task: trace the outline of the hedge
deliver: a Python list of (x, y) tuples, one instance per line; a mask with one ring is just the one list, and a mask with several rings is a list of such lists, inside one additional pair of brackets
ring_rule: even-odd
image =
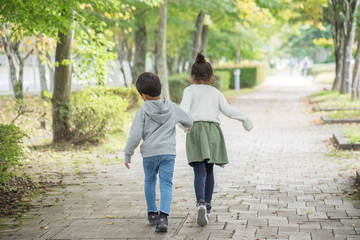
[(171, 101), (175, 102), (176, 103), (180, 103), (182, 98), (183, 92), (184, 89), (188, 86), (192, 84), (192, 83), (191, 79), (189, 75), (185, 73), (181, 73), (183, 74), (179, 74), (173, 75), (168, 78), (169, 84), (170, 95)]
[[(183, 91), (186, 87), (191, 85), (192, 83), (191, 79), (189, 75), (190, 74), (183, 73), (182, 74), (178, 74), (170, 76), (168, 80), (169, 82), (170, 97), (172, 101), (176, 103), (180, 103), (182, 99)], [(230, 76), (228, 72), (220, 72), (213, 74), (215, 75), (215, 79), (213, 84), (211, 85), (217, 88), (221, 91), (228, 90), (229, 88), (229, 82)]]
[(248, 64), (227, 65), (223, 65), (215, 66), (214, 69), (215, 75), (226, 72), (227, 74), (228, 72), (229, 79), (227, 80), (223, 79), (222, 81), (226, 82), (227, 81), (229, 82), (229, 86), (230, 88), (234, 88), (234, 71), (235, 69), (239, 69), (241, 70), (240, 79), (240, 87), (252, 87), (256, 85), (261, 84), (265, 79), (266, 72), (266, 68), (265, 64), (261, 63), (246, 63)]
[[(244, 64), (221, 66), (215, 66), (214, 69), (215, 80), (213, 86), (217, 88), (221, 91), (225, 91), (230, 88), (234, 88), (234, 70), (239, 68), (241, 69), (240, 82), (240, 87), (252, 87), (263, 82), (265, 78), (266, 71), (265, 64), (261, 63), (251, 63), (249, 64)], [(182, 98), (183, 90), (188, 86), (192, 84), (189, 74), (183, 73), (170, 76), (168, 80), (169, 82), (170, 97), (173, 102), (180, 103)]]

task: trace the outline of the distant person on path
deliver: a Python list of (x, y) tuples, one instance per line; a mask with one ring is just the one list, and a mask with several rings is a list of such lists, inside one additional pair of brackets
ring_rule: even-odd
[(293, 75), (295, 66), (296, 65), (295, 60), (292, 56), (289, 63), (291, 74), (292, 75)]
[(308, 76), (311, 64), (311, 63), (310, 59), (306, 56), (303, 61), (302, 64), (303, 68), (302, 66), (302, 72), (304, 77), (307, 77)]
[(180, 107), (193, 118), (194, 124), (190, 131), (186, 137), (186, 152), (189, 165), (193, 167), (194, 175), (194, 185), (197, 202), (197, 223), (201, 226), (207, 225), (211, 210), (211, 203), (214, 187), (214, 177), (213, 170), (214, 164), (218, 165), (222, 167), (228, 163), (227, 153), (224, 139), (222, 131), (220, 127), (219, 113), (221, 112), (228, 117), (242, 121), (244, 128), (249, 131), (254, 127), (248, 117), (242, 114), (228, 104), (223, 94), (217, 88), (210, 86), (214, 81), (214, 77), (212, 68), (209, 62), (206, 62), (205, 57), (200, 53), (198, 53), (195, 62), (192, 66), (191, 71), (191, 77), (193, 84), (185, 89)]
[[(150, 225), (157, 225), (155, 231), (158, 232), (167, 232), (168, 228), (168, 217), (170, 213), (170, 206), (172, 198), (172, 182), (176, 150), (175, 148), (176, 144), (175, 137), (176, 131), (175, 126), (179, 123), (186, 128), (190, 128), (193, 123), (192, 119), (181, 109), (174, 103), (165, 98), (160, 99), (161, 88), (161, 84), (157, 75), (146, 72), (139, 76), (136, 83), (136, 87), (142, 98), (145, 102), (143, 106), (137, 111), (130, 130), (130, 135), (124, 150), (125, 154), (125, 166), (130, 170), (131, 157), (142, 139), (143, 140), (140, 149), (143, 159), (143, 166), (145, 177), (145, 195), (147, 204), (148, 220)], [(160, 213), (156, 204), (156, 187), (157, 175), (159, 175), (160, 195)]]

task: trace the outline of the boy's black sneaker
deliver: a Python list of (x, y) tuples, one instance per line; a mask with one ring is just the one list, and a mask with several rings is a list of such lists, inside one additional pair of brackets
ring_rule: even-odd
[(166, 218), (159, 218), (158, 221), (157, 226), (155, 230), (155, 232), (167, 232), (168, 230), (168, 219)]
[(157, 225), (158, 215), (158, 213), (156, 212), (148, 212), (148, 218), (149, 224), (150, 226), (154, 226)]

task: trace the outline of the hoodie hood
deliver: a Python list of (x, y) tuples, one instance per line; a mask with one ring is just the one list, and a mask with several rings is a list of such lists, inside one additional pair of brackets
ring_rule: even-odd
[(160, 124), (164, 124), (170, 117), (172, 114), (170, 103), (169, 99), (163, 98), (165, 99), (155, 100), (151, 100), (145, 101), (144, 105), (143, 106), (143, 110), (146, 114), (148, 116), (154, 121)]

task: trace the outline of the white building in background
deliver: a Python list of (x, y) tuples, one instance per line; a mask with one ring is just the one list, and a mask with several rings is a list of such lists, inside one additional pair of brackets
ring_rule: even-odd
[[(34, 94), (40, 94), (40, 81), (38, 65), (37, 60), (35, 55), (32, 55), (26, 60), (24, 70), (23, 89), (29, 93)], [(9, 67), (7, 57), (6, 55), (0, 55), (0, 95), (13, 95), (13, 90), (11, 85), (10, 78)], [(116, 59), (116, 66), (112, 70), (112, 74), (110, 74), (107, 83), (108, 86), (125, 86), (124, 78), (125, 79), (119, 68), (120, 64)], [(89, 84), (86, 82), (81, 82), (77, 81), (76, 77), (72, 77), (72, 90), (75, 91), (79, 90), (82, 86), (86, 86)], [(128, 62), (124, 61), (123, 64), (125, 75), (130, 84), (132, 80), (131, 75), (131, 71)], [(46, 67), (47, 86), (50, 87), (50, 80), (49, 71)], [(146, 68), (150, 70), (149, 66)]]

